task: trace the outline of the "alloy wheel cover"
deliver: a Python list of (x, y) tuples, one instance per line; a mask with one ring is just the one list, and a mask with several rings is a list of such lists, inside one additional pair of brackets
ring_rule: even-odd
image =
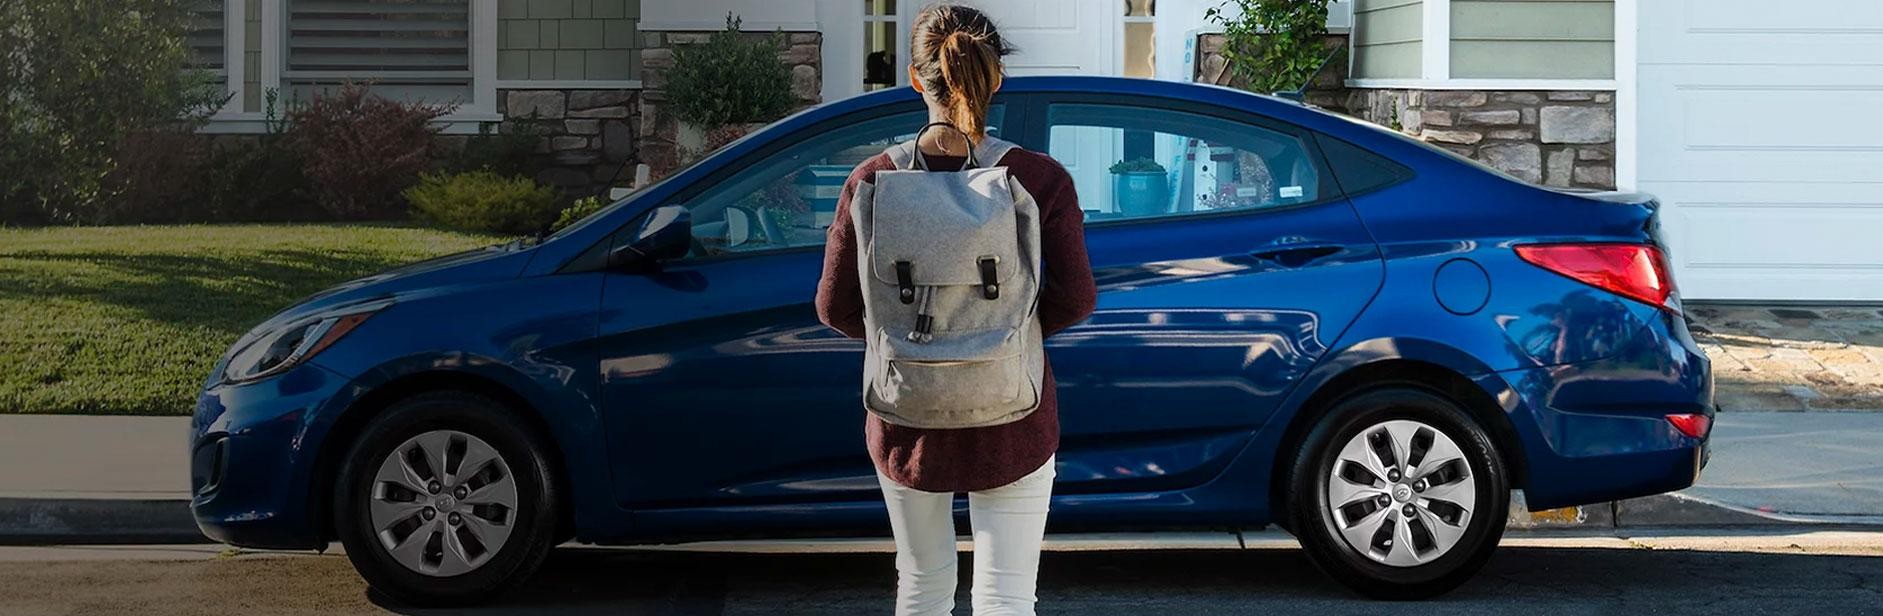
[(1454, 549), (1470, 525), (1476, 504), (1476, 477), (1462, 449), (1445, 432), (1416, 420), (1396, 419), (1377, 423), (1356, 433), (1340, 448), (1329, 472), (1323, 497), (1331, 524), (1349, 548), (1375, 562), (1394, 567), (1411, 567), (1429, 563)]
[(436, 577), (450, 577), (476, 570), (501, 551), (513, 532), (518, 510), (518, 491), (509, 467), (495, 448), (476, 436), (453, 430), (434, 430), (407, 439), (383, 459), (368, 489), (369, 518), (376, 541), (400, 565), (413, 572)]

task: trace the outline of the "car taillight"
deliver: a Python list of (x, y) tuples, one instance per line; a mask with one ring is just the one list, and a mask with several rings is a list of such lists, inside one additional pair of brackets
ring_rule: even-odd
[(1692, 438), (1705, 438), (1710, 430), (1710, 417), (1700, 414), (1669, 414), (1665, 417), (1680, 433)]
[(1662, 251), (1656, 246), (1641, 244), (1595, 243), (1519, 245), (1515, 247), (1516, 254), (1525, 261), (1580, 282), (1678, 313), (1677, 303), (1669, 300), (1675, 291)]

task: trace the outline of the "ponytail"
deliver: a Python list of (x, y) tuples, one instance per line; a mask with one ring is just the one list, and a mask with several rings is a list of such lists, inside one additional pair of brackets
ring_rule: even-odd
[(964, 6), (944, 4), (928, 7), (917, 17), (912, 38), (914, 76), (947, 108), (949, 122), (977, 145), (985, 137), (989, 107), (1002, 79), (1002, 57), (1013, 52), (999, 37), (992, 22), (978, 10)]
[(967, 32), (957, 31), (944, 38), (940, 51), (940, 69), (947, 94), (945, 102), (949, 110), (950, 122), (978, 145), (985, 135), (988, 112), (992, 97), (1001, 80), (999, 55)]

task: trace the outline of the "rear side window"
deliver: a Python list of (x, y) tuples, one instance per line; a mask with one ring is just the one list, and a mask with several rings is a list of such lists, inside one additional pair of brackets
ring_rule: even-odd
[(1217, 117), (1169, 108), (1105, 104), (1055, 103), (1048, 110), (1049, 154), (1061, 162), (1073, 179), (1087, 219), (1094, 222), (1171, 217), (1227, 211), (1269, 209), (1322, 202), (1338, 192), (1324, 178), (1305, 136)]
[(1410, 179), (1413, 175), (1410, 169), (1386, 158), (1339, 139), (1317, 134), (1316, 138), (1336, 180), (1347, 195), (1352, 196), (1376, 190)]

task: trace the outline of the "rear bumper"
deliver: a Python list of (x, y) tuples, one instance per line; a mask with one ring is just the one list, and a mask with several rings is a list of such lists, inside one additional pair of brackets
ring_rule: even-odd
[(1672, 492), (1693, 485), (1709, 457), (1708, 439), (1687, 437), (1665, 419), (1669, 413), (1698, 413), (1711, 417), (1715, 412), (1710, 362), (1692, 339), (1680, 317), (1663, 313), (1613, 357), (1590, 362), (1506, 371), (1478, 377), (1488, 391), (1510, 393), (1501, 398), (1524, 449), (1522, 478), (1527, 504), (1538, 509), (1585, 504)]

